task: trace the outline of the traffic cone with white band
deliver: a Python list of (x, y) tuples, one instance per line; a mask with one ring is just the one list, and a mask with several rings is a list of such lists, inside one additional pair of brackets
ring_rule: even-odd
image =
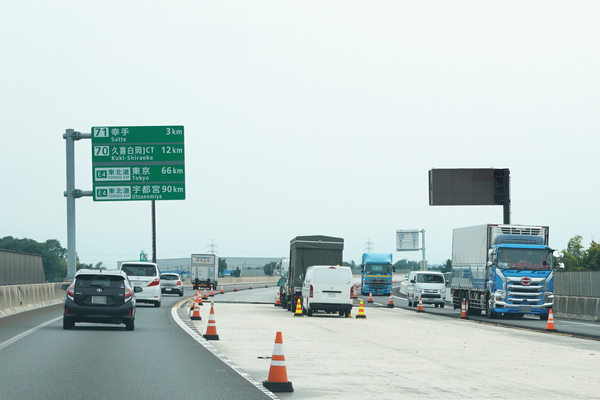
[(198, 304), (199, 303), (195, 303), (194, 306), (191, 317), (190, 316), (191, 320), (201, 320), (200, 311)]
[(553, 316), (552, 309), (550, 309), (548, 319), (546, 331), (553, 332), (557, 332), (557, 328), (556, 330), (555, 328)]
[(417, 307), (417, 312), (424, 312), (424, 310), (422, 300), (423, 299), (419, 298), (418, 309)]
[(394, 308), (393, 296), (391, 292), (390, 291), (390, 295), (388, 304), (388, 308)]
[(373, 303), (372, 293), (373, 292), (369, 291), (369, 296), (368, 303)]
[(214, 302), (211, 302), (211, 307), (206, 333), (203, 337), (208, 340), (219, 340), (219, 337), (217, 333), (216, 327), (216, 323), (214, 313)]
[(293, 392), (293, 388), (292, 383), (288, 381), (283, 349), (282, 334), (281, 332), (277, 332), (271, 362), (268, 378), (267, 380), (262, 382), (263, 386), (267, 389), (273, 392)]
[(463, 319), (469, 319), (467, 315), (466, 306), (466, 301), (464, 298), (461, 307), (461, 313), (460, 318)]

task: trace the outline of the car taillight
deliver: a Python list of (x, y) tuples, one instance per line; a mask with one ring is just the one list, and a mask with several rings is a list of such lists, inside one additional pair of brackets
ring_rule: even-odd
[(177, 282), (177, 285), (182, 285), (182, 283), (179, 279)]
[(72, 285), (67, 288), (67, 296), (70, 300), (74, 300), (74, 286)]
[(160, 283), (159, 279), (154, 279), (148, 286), (148, 287), (155, 286), (159, 285), (159, 281)]
[(310, 289), (309, 296), (311, 298), (313, 298), (313, 287), (314, 286), (310, 285)]
[(132, 290), (130, 288), (126, 288), (125, 293), (125, 299), (127, 299), (131, 297), (132, 295)]

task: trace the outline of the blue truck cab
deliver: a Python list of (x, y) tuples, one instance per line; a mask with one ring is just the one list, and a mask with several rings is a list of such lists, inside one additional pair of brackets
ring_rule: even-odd
[(393, 276), (395, 269), (392, 263), (392, 253), (364, 253), (362, 257), (361, 272), (361, 292), (364, 296), (370, 293), (375, 294), (390, 294), (392, 290)]

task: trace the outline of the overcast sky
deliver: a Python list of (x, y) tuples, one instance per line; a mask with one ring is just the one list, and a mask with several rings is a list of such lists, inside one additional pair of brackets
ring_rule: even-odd
[[(428, 205), (428, 171), (433, 168), (510, 168), (513, 224), (550, 225), (550, 246), (563, 250), (572, 236), (581, 235), (585, 246), (600, 238), (599, 188), (600, 32), (600, 3), (596, 1), (372, 1), (214, 1), (58, 1), (0, 1), (0, 120), (2, 124), (0, 235), (39, 240), (58, 239), (67, 248), (65, 146), (62, 135), (67, 128), (89, 133), (92, 126), (184, 125), (185, 129), (186, 201), (157, 201), (157, 258), (174, 258), (207, 251), (213, 239), (220, 256), (288, 256), (290, 239), (299, 235), (330, 235), (345, 238), (344, 260), (359, 262), (368, 241), (376, 252), (394, 252), (394, 259), (421, 260), (421, 252), (395, 252), (396, 229), (426, 229), (426, 256), (431, 265), (451, 258), (452, 228), (504, 221), (501, 207), (432, 207)], [(151, 204), (144, 201), (100, 203), (88, 197), (77, 200), (77, 252), (82, 262), (115, 265), (117, 260), (137, 259), (141, 250), (151, 253)], [(92, 190), (91, 140), (76, 142), (76, 188)]]

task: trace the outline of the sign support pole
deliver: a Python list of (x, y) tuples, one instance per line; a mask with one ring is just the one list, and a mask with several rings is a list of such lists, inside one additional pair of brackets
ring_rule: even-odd
[(63, 136), (66, 141), (66, 191), (63, 193), (67, 200), (67, 273), (66, 280), (72, 280), (76, 271), (76, 224), (75, 199), (85, 196), (93, 196), (93, 191), (83, 191), (75, 188), (75, 170), (74, 141), (82, 139), (90, 139), (92, 134), (83, 134), (67, 128)]
[(155, 204), (155, 200), (151, 200), (152, 220), (152, 262), (155, 263), (157, 262), (156, 253), (156, 219)]

